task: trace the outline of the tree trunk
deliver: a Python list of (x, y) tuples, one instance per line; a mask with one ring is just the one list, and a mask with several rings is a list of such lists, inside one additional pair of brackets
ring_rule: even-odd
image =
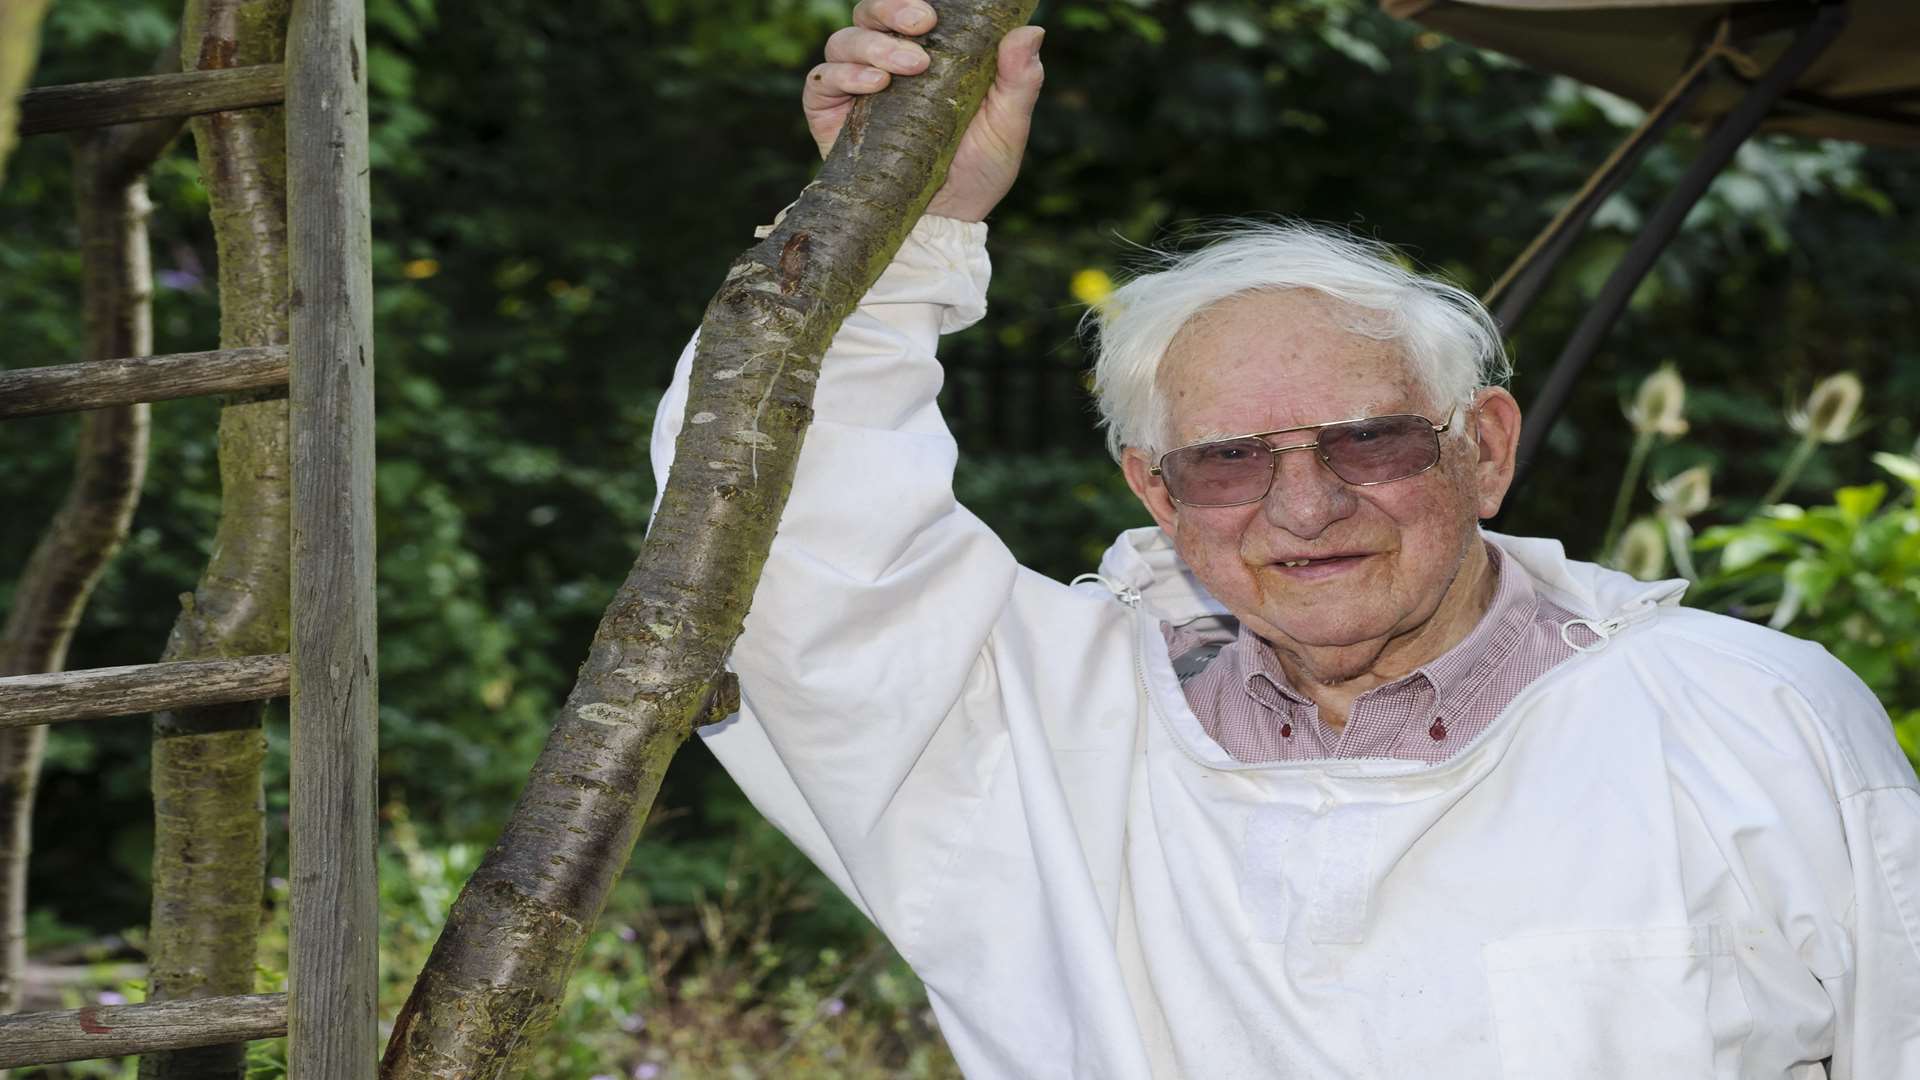
[(995, 49), (1004, 34), (1027, 20), (1034, 0), (949, 0), (927, 44), (932, 60), (927, 72), (857, 105), (820, 175), (767, 239), (736, 261), (704, 317), (687, 410), (698, 418), (680, 437), (676, 468), (638, 560), (602, 619), (588, 657), (504, 832), (465, 887), (395, 1026), (382, 1069), (384, 1079), (509, 1077), (528, 1046), (551, 1023), (592, 926), (631, 851), (669, 760), (714, 699), (790, 488), (821, 357), (836, 330), (889, 261), (939, 185), (962, 132), (993, 80)]
[[(138, 498), (146, 463), (148, 412), (145, 404), (89, 411), (81, 419), (74, 476), (67, 496), (24, 565), (0, 639), (0, 676), (60, 671), (86, 601), (109, 559), (125, 539)], [(176, 119), (85, 133), (74, 140), (74, 169), (81, 254), (86, 361), (151, 353), (151, 282), (146, 221), (150, 209), (143, 175), (181, 126)], [(0, 730), (0, 1013), (19, 1007), (19, 979), (25, 968), (26, 879), (33, 804), (45, 739), (45, 727)]]
[[(265, 817), (260, 771), (265, 752), (261, 703), (241, 703), (155, 716), (152, 775), (156, 827), (149, 949), (149, 1001), (251, 993), (265, 873)], [(221, 413), (218, 439), (223, 506), (210, 561), (172, 630), (162, 659), (181, 660), (286, 652), (289, 644), (288, 405), (281, 399), (229, 402)], [(278, 107), (198, 116), (191, 122), (217, 240), (223, 348), (286, 344), (288, 323), (284, 112)], [(189, 0), (183, 17), (182, 62), (199, 71), (282, 61), (290, 0)], [(245, 1046), (236, 1044), (145, 1055), (140, 1065), (141, 1078), (239, 1079), (244, 1073)]]
[(39, 47), (39, 28), (49, 0), (5, 0), (0, 6), (0, 182), (4, 182), (6, 164), (17, 139), (18, 116), (17, 99), (30, 83)]

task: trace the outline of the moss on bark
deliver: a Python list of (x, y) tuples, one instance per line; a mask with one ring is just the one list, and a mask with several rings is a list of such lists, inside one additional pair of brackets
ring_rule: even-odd
[[(265, 752), (261, 704), (239, 704), (158, 716), (154, 722), (153, 785), (156, 824), (149, 991), (150, 1000), (252, 992), (262, 894), (266, 826), (260, 768)], [(229, 402), (220, 414), (218, 441), (223, 504), (211, 559), (173, 627), (163, 658), (175, 660), (285, 652), (289, 646), (289, 458), (287, 402), (278, 400)], [(275, 108), (198, 116), (192, 125), (218, 252), (222, 348), (286, 343), (288, 322), (284, 112)], [(189, 0), (183, 19), (182, 66), (206, 69), (279, 62), (284, 54), (289, 0)], [(244, 1074), (244, 1045), (146, 1055), (139, 1071), (144, 1080), (238, 1077)]]

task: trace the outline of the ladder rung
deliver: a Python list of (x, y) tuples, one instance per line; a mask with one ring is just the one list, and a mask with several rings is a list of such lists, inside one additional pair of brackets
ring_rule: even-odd
[(20, 135), (31, 135), (277, 104), (285, 99), (284, 71), (280, 64), (163, 74), (36, 88), (19, 97)]
[(0, 371), (0, 420), (215, 394), (286, 388), (289, 371), (289, 350), (284, 344), (198, 352), (136, 357)]
[(287, 1033), (285, 993), (215, 997), (0, 1016), (0, 1069), (225, 1044), (280, 1037)]
[(179, 661), (0, 678), (0, 729), (165, 711), (286, 696), (289, 686), (290, 659), (285, 653), (210, 660)]

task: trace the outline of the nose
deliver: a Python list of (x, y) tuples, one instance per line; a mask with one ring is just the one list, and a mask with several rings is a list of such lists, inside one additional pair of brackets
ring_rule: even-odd
[(1262, 505), (1263, 515), (1270, 524), (1308, 541), (1316, 538), (1330, 526), (1355, 512), (1358, 501), (1354, 491), (1323, 463), (1311, 447), (1279, 452), (1275, 455), (1273, 483)]

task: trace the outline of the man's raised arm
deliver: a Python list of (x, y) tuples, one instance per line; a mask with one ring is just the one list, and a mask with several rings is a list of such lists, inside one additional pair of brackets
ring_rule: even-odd
[[(947, 181), (890, 266), (841, 329), (822, 363), (814, 412), (780, 528), (731, 663), (743, 683), (744, 717), (711, 743), (759, 806), (869, 907), (886, 907), (870, 877), (913, 872), (905, 865), (857, 867), (869, 837), (902, 787), (925, 782), (926, 750), (964, 690), (1014, 587), (1017, 567), (1007, 548), (953, 498), (951, 483), (957, 450), (935, 405), (943, 374), (934, 354), (938, 338), (983, 316), (988, 275), (983, 218), (1012, 184), (1039, 84), (1038, 27), (1010, 33), (999, 51), (999, 77), (959, 148)], [(828, 42), (827, 61), (808, 74), (804, 99), (809, 124), (823, 152), (832, 145), (856, 97), (925, 67), (919, 46), (881, 32), (923, 33), (932, 27), (932, 10), (914, 0), (864, 0), (851, 25)], [(675, 442), (684, 425), (704, 422), (684, 412), (692, 348), (688, 346), (661, 406), (652, 441), (653, 466), (662, 489), (670, 466), (700, 468), (699, 462), (673, 462)], [(933, 848), (906, 841), (888, 849)]]

